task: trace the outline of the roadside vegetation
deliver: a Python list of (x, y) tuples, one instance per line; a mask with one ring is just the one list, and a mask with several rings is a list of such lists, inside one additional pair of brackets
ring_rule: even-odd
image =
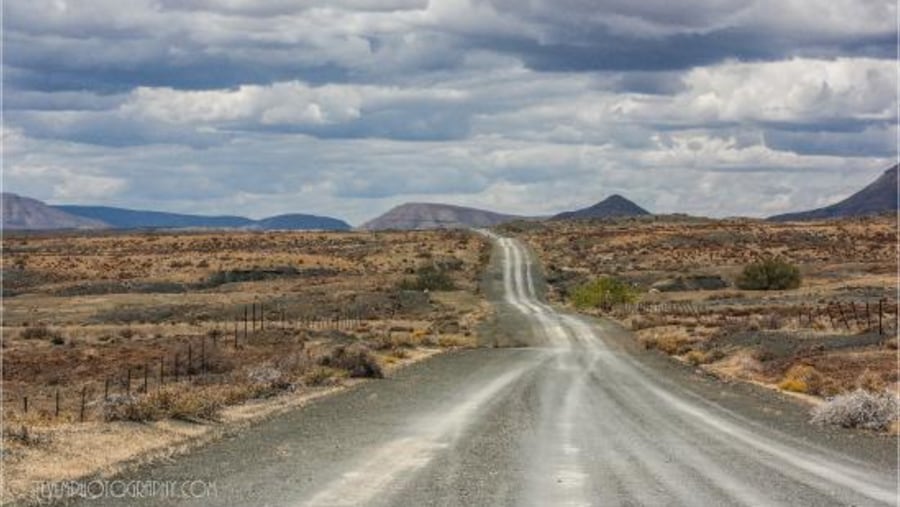
[[(264, 407), (281, 405), (362, 379), (386, 377), (395, 368), (448, 348), (475, 346), (475, 328), (489, 311), (477, 291), (490, 248), (484, 237), (464, 231), (432, 231), (361, 233), (280, 232), (116, 232), (5, 235), (3, 242), (4, 307), (3, 440), (6, 488), (25, 487), (40, 464), (64, 460), (76, 476), (88, 471), (78, 468), (102, 459), (94, 453), (99, 441), (118, 450), (103, 459), (129, 459), (132, 453), (229, 421), (230, 414), (261, 413)], [(172, 434), (171, 428), (182, 420), (198, 423)], [(155, 432), (153, 439), (129, 437), (142, 432)]]
[(785, 290), (799, 288), (801, 281), (801, 276), (798, 267), (784, 260), (776, 258), (767, 258), (750, 264), (745, 267), (736, 281), (736, 285), (739, 289), (750, 290)]
[(896, 359), (898, 349), (896, 283), (896, 217), (887, 216), (805, 223), (776, 223), (752, 220), (714, 220), (674, 216), (567, 222), (514, 224), (505, 229), (535, 247), (548, 273), (549, 297), (587, 313), (612, 317), (633, 331), (639, 343), (722, 379), (754, 381), (831, 407), (813, 419), (824, 424), (898, 431), (895, 424), (857, 422), (872, 419), (873, 405), (893, 403), (900, 390)]
[(573, 305), (579, 309), (592, 308), (611, 309), (613, 305), (631, 303), (637, 301), (639, 294), (635, 289), (624, 282), (608, 276), (598, 278), (578, 286), (572, 290), (570, 298)]

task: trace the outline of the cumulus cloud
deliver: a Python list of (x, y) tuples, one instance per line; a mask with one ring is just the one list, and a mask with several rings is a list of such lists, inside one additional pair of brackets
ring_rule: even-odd
[(718, 215), (775, 213), (819, 204), (822, 198), (845, 195), (892, 162), (897, 137), (896, 4), (888, 0), (781, 0), (596, 1), (428, 0), (247, 1), (243, 0), (139, 0), (125, 4), (108, 0), (38, 0), (12, 3), (5, 10), (4, 182), (10, 189), (57, 201), (88, 201), (215, 213), (329, 212), (358, 222), (405, 200), (444, 200), (520, 213), (548, 213), (588, 204), (612, 192), (623, 193), (652, 209)]

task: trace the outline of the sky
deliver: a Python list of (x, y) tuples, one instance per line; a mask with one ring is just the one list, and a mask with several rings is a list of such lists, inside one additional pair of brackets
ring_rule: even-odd
[(897, 5), (892, 0), (272, 0), (6, 0), (3, 24), (3, 189), (54, 203), (85, 203), (208, 214), (238, 214), (256, 218), (290, 211), (332, 215), (358, 224), (406, 201), (446, 202), (512, 213), (541, 215), (586, 206), (616, 192), (652, 211), (717, 216), (764, 216), (825, 205), (853, 193), (895, 162), (897, 142)]

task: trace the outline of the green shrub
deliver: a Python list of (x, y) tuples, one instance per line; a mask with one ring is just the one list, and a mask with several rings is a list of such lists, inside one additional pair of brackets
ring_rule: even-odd
[(411, 280), (410, 279), (404, 280), (400, 283), (399, 288), (403, 290), (416, 290), (421, 291), (425, 290), (434, 291), (440, 291), (455, 290), (455, 285), (452, 279), (445, 270), (439, 268), (431, 264), (429, 264), (419, 268), (416, 273), (416, 278)]
[(775, 290), (794, 289), (800, 286), (801, 276), (799, 270), (796, 266), (781, 259), (773, 258), (767, 258), (750, 264), (746, 266), (737, 281), (737, 287), (746, 290)]
[(573, 304), (579, 308), (599, 307), (608, 308), (614, 304), (629, 303), (635, 302), (638, 296), (637, 291), (626, 283), (610, 277), (602, 277), (576, 287), (571, 293), (570, 298)]

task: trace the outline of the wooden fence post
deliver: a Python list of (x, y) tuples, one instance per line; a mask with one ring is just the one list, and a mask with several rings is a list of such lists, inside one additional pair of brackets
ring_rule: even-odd
[(866, 319), (866, 326), (867, 332), (871, 332), (872, 328), (872, 325), (870, 313), (870, 305), (868, 299), (867, 299), (865, 303)]
[(177, 351), (174, 355), (173, 366), (174, 375), (174, 379), (176, 383), (179, 381), (179, 366), (178, 359), (178, 355)]
[(244, 337), (245, 341), (247, 339), (248, 331), (248, 309), (246, 305), (244, 307), (244, 317), (243, 321), (244, 325)]
[(256, 332), (256, 302), (253, 302), (251, 306), (252, 308), (252, 330)]
[(27, 414), (28, 412), (28, 396), (26, 395), (24, 396), (23, 397), (23, 413)]
[(839, 314), (841, 318), (844, 323), (847, 330), (850, 330), (850, 328), (848, 320), (846, 316), (845, 315), (844, 311), (840, 302), (837, 302), (838, 310), (839, 310)]
[(81, 392), (81, 399), (80, 408), (79, 421), (84, 423), (85, 413), (86, 391), (86, 387), (83, 386)]
[(60, 409), (60, 392), (58, 387), (55, 392), (55, 417), (59, 417)]
[(205, 373), (206, 367), (205, 344), (205, 336), (201, 336), (201, 363), (200, 368), (201, 374)]
[(878, 318), (878, 325), (879, 335), (881, 336), (884, 334), (883, 329), (883, 306), (884, 298), (880, 298), (882, 299), (879, 299), (879, 306), (878, 311), (879, 315)]
[(104, 388), (104, 401), (108, 401), (109, 397), (109, 386), (110, 382), (109, 377), (105, 377)]
[(145, 394), (148, 392), (148, 387), (149, 367), (148, 363), (145, 362), (143, 369), (144, 376), (143, 383), (143, 387), (142, 389)]
[(832, 308), (832, 303), (828, 303), (826, 307), (826, 311), (830, 321), (832, 329), (836, 328), (831, 308)]

